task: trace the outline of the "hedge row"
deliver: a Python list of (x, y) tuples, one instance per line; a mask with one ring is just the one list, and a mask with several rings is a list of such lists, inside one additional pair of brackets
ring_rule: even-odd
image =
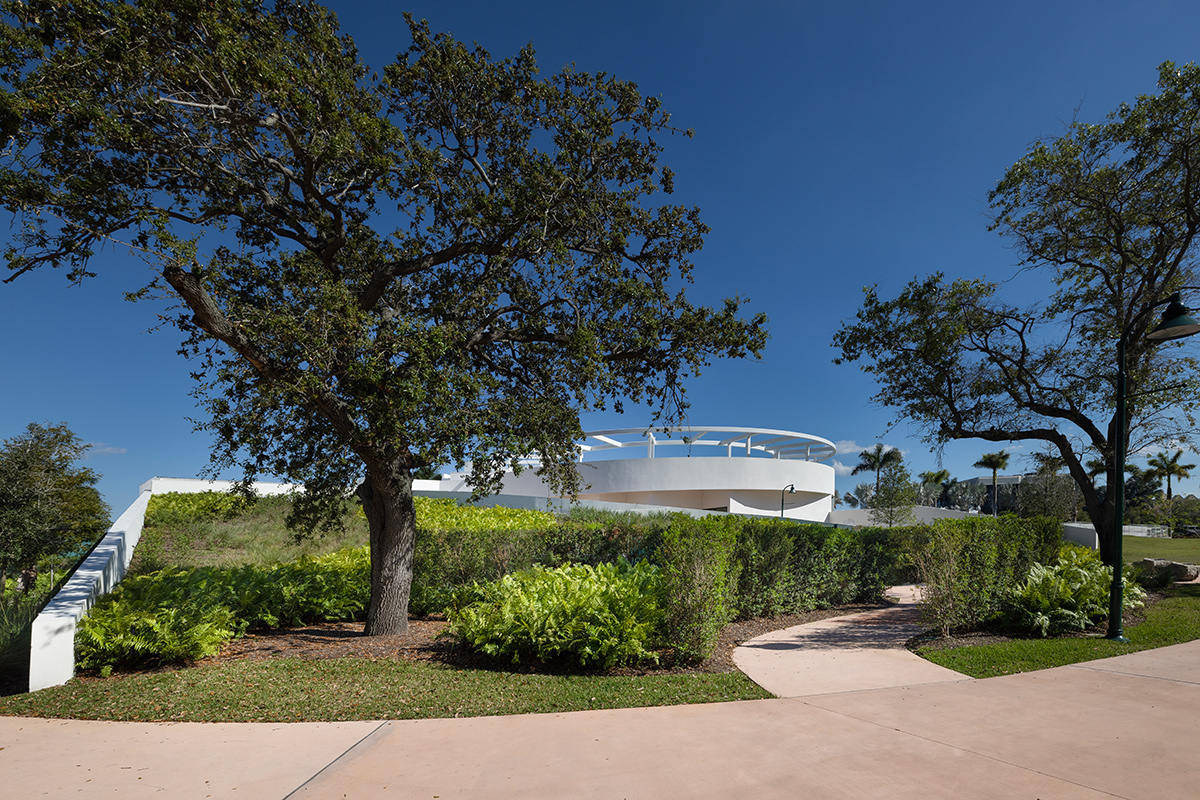
[[(772, 519), (725, 516), (697, 519), (679, 514), (637, 515), (578, 510), (556, 520), (540, 512), (511, 515), (503, 527), (480, 524), (490, 510), (464, 515), (444, 501), (430, 501), (420, 518), (410, 611), (417, 614), (450, 609), (452, 620), (474, 620), (472, 626), (458, 625), (464, 640), (488, 653), (487, 621), (505, 620), (495, 655), (548, 657), (558, 646), (542, 633), (554, 622), (583, 645), (562, 650), (573, 658), (609, 665), (646, 652), (647, 626), (625, 612), (611, 616), (593, 607), (617, 596), (642, 619), (656, 619), (655, 646), (671, 646), (680, 660), (701, 660), (710, 654), (722, 627), (733, 619), (787, 614), (857, 602), (878, 601), (887, 586), (919, 577), (928, 587), (930, 622), (945, 630), (974, 626), (995, 616), (1034, 563), (1048, 563), (1055, 557), (1062, 530), (1055, 521), (980, 518), (907, 528), (850, 530)], [(130, 581), (99, 606), (80, 628), (81, 662), (89, 667), (195, 659), (248, 627), (288, 625), (319, 619), (360, 619), (370, 595), (365, 547), (278, 567), (165, 571)], [(576, 627), (546, 602), (572, 586), (590, 586), (589, 623)], [(629, 595), (627, 579), (638, 563), (653, 567), (653, 581), (636, 572), (638, 586), (654, 587), (656, 613)], [(619, 572), (546, 572), (570, 565), (595, 566), (627, 563)], [(638, 630), (637, 642), (621, 642), (609, 636), (611, 628)], [(514, 616), (518, 608), (547, 615), (525, 621)], [(517, 630), (539, 632), (520, 645)], [(528, 573), (531, 577), (501, 581), (507, 576)]]

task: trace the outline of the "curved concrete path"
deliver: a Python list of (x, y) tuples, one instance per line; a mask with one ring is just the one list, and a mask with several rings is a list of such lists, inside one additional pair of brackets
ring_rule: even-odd
[(914, 585), (891, 588), (886, 594), (897, 605), (876, 611), (833, 618), (769, 633), (746, 642), (734, 651), (733, 660), (744, 673), (766, 690), (779, 697), (799, 697), (851, 691), (971, 679), (963, 675), (925, 660), (907, 650), (905, 643), (924, 629), (919, 620), (919, 590)]
[(5, 797), (92, 797), (96, 796), (196, 798), (784, 798), (1034, 800), (1110, 799), (1189, 800), (1200, 794), (1200, 760), (1194, 753), (1195, 720), (1200, 714), (1200, 641), (1056, 669), (977, 681), (902, 666), (892, 645), (863, 647), (864, 643), (892, 641), (904, 632), (903, 604), (890, 617), (822, 622), (783, 636), (750, 641), (738, 655), (739, 662), (770, 653), (809, 677), (789, 689), (778, 666), (758, 671), (761, 680), (801, 694), (763, 701), (490, 718), (312, 724), (132, 724), (0, 717), (0, 789)]

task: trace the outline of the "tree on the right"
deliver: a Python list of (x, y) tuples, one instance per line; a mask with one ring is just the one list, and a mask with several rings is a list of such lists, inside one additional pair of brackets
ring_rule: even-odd
[[(873, 401), (896, 409), (934, 445), (967, 438), (993, 442), (1036, 441), (1048, 443), (1079, 488), (1086, 511), (1098, 533), (1102, 558), (1111, 565), (1115, 558), (1117, 495), (1096, 487), (1124, 485), (1124, 455), (1152, 446), (1190, 444), (1197, 401), (1197, 365), (1193, 347), (1147, 340), (1173, 293), (1198, 299), (1196, 236), (1200, 229), (1200, 67), (1166, 62), (1159, 67), (1158, 91), (1122, 105), (1098, 123), (1072, 122), (1060, 137), (1034, 144), (1005, 174), (989, 195), (992, 228), (1011, 240), (1023, 268), (1049, 277), (1047, 297), (1022, 308), (1000, 297), (1001, 284), (981, 279), (946, 280), (942, 273), (912, 280), (893, 300), (881, 297), (874, 286), (865, 288), (862, 308), (834, 336), (838, 364), (857, 362), (879, 382)], [(1123, 351), (1126, 376), (1124, 414), (1118, 411), (1119, 351)], [(1103, 463), (1101, 476), (1089, 475), (1088, 460)]]

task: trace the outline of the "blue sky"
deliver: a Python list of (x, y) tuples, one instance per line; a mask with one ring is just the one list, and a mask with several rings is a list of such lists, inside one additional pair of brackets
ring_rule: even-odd
[[(457, 0), (405, 3), (329, 2), (369, 63), (381, 67), (408, 45), (402, 10), (504, 58), (532, 41), (544, 74), (568, 64), (636, 81), (645, 94), (659, 95), (679, 126), (694, 129), (696, 137), (667, 139), (663, 161), (677, 173), (675, 201), (699, 206), (712, 232), (697, 260), (693, 298), (708, 303), (738, 293), (770, 316), (772, 338), (761, 362), (716, 363), (690, 386), (692, 424), (778, 428), (815, 434), (840, 443), (838, 491), (860, 482), (846, 474), (861, 450), (880, 442), (901, 448), (913, 473), (938, 467), (936, 458), (905, 421), (868, 403), (875, 384), (854, 366), (834, 366), (831, 336), (859, 308), (862, 286), (875, 283), (889, 297), (915, 276), (936, 272), (1004, 281), (1006, 299), (1032, 302), (1044, 288), (1016, 269), (1017, 256), (1002, 238), (987, 230), (987, 192), (1036, 139), (1058, 134), (1072, 117), (1096, 122), (1122, 102), (1153, 91), (1159, 62), (1200, 60), (1200, 5), (1193, 2), (1078, 0), (992, 3), (934, 2), (608, 2)], [(124, 302), (123, 293), (146, 283), (149, 267), (117, 251), (97, 261), (101, 276), (71, 288), (60, 273), (30, 274), (0, 288), (0, 438), (19, 434), (29, 422), (66, 422), (94, 448), (87, 463), (102, 474), (101, 489), (117, 514), (136, 497), (138, 485), (152, 476), (193, 477), (206, 463), (210, 440), (187, 420), (196, 414), (186, 362), (175, 354), (180, 336), (171, 329), (155, 330), (155, 306)], [(969, 465), (996, 445), (969, 441), (947, 445), (942, 464), (960, 479), (982, 473)], [(584, 428), (637, 427), (647, 419), (630, 413), (589, 415)], [(1013, 468), (1024, 469), (1028, 446), (1012, 446)], [(1177, 490), (1197, 492), (1200, 472)]]

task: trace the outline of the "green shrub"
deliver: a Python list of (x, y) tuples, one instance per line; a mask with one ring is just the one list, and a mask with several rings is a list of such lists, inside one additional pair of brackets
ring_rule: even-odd
[(195, 493), (165, 493), (152, 495), (148, 504), (144, 519), (144, 525), (148, 527), (157, 527), (184, 524), (196, 521), (211, 519), (230, 519), (239, 515), (251, 507), (252, 502), (243, 496), (226, 492), (207, 491)]
[(311, 622), (363, 619), (370, 598), (369, 559), (367, 548), (350, 548), (319, 556), (307, 556), (290, 563), (268, 567), (249, 565), (233, 568), (205, 567), (163, 571), (129, 578), (95, 605), (78, 626), (76, 650), (81, 666), (92, 667), (179, 663), (214, 653), (221, 643), (249, 628), (294, 626)]
[(798, 585), (792, 566), (797, 525), (781, 520), (746, 520), (739, 526), (734, 556), (738, 567), (738, 577), (735, 605), (736, 616), (740, 618), (769, 617), (798, 611), (808, 604), (799, 600)]
[(733, 617), (737, 578), (734, 554), (737, 543), (736, 519), (729, 517), (709, 516), (699, 520), (677, 513), (671, 526), (665, 531), (656, 559), (663, 571), (665, 642), (674, 647), (683, 661), (700, 661), (711, 654), (721, 630)]
[(76, 630), (76, 660), (81, 668), (126, 668), (190, 662), (218, 652), (222, 644), (239, 633), (239, 627), (232, 611), (220, 606), (200, 610), (194, 607), (144, 609), (129, 601), (115, 600), (86, 618)]
[(878, 602), (886, 588), (895, 582), (899, 535), (895, 529), (868, 529), (848, 530), (781, 520), (742, 518), (737, 521), (738, 539), (735, 555), (738, 578), (735, 606), (739, 618), (797, 613), (855, 602)]
[(611, 667), (654, 657), (648, 647), (661, 621), (659, 569), (644, 561), (633, 567), (623, 560), (618, 565), (565, 565), (555, 569), (539, 567), (509, 575), (480, 589), (482, 600), (451, 613), (450, 633), (475, 651), (516, 664), (523, 659), (544, 662), (572, 662), (584, 667)]
[[(1008, 596), (1006, 621), (1009, 626), (1044, 637), (1072, 631), (1081, 631), (1107, 616), (1113, 570), (1101, 562), (1099, 554), (1089, 548), (1063, 544), (1053, 564), (1035, 564), (1030, 567), (1026, 579), (1015, 587)], [(1123, 577), (1123, 608), (1136, 608), (1143, 604), (1145, 592), (1127, 577)]]
[(494, 581), (511, 572), (522, 570), (536, 563), (543, 531), (554, 528), (556, 518), (549, 512), (498, 507), (484, 508), (460, 504), (452, 499), (418, 498), (416, 502), (418, 532), (414, 557), (414, 583), (434, 589), (444, 589), (473, 583)]
[(955, 630), (976, 628), (1000, 615), (1012, 590), (1025, 576), (1034, 563), (1052, 558), (1061, 538), (1061, 524), (1054, 521), (1006, 517), (962, 520), (939, 520), (925, 526), (917, 526), (908, 541), (909, 555), (924, 586), (922, 609), (928, 621), (946, 635)]
[(554, 527), (542, 529), (537, 558), (540, 563), (554, 566), (565, 563), (615, 563), (621, 556), (632, 562), (652, 558), (661, 542), (663, 532), (672, 524), (673, 516), (666, 512), (647, 514), (627, 511), (619, 512), (574, 506)]

